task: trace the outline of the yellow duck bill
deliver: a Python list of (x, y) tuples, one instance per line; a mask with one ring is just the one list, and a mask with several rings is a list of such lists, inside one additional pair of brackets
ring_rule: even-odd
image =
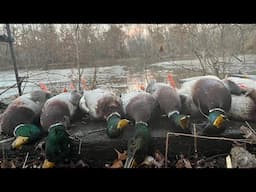
[(18, 136), (13, 142), (11, 146), (12, 146), (12, 149), (21, 149), (22, 147), (22, 145), (26, 144), (28, 141), (29, 137)]
[(51, 168), (55, 167), (55, 163), (53, 162), (51, 162), (46, 159), (43, 164), (42, 167), (43, 168)]
[(118, 122), (117, 129), (121, 129), (125, 127), (129, 124), (130, 121), (126, 119), (122, 119)]
[(225, 116), (221, 114), (215, 119), (215, 120), (213, 124), (216, 128), (221, 128), (225, 120)]

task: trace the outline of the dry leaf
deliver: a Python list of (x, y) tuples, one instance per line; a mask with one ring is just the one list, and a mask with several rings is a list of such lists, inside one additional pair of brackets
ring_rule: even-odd
[(164, 166), (165, 158), (163, 154), (158, 150), (156, 150), (155, 155), (155, 160), (156, 160), (155, 164), (157, 168), (160, 168)]
[(250, 139), (252, 142), (256, 142), (256, 135), (252, 132), (253, 131), (249, 129), (249, 128), (242, 125), (240, 128), (241, 132), (245, 135), (243, 135), (246, 139)]
[(183, 160), (184, 164), (184, 167), (187, 168), (192, 168), (191, 164), (189, 160), (184, 158)]
[(13, 160), (10, 161), (4, 160), (1, 162), (1, 168), (16, 168), (16, 166), (13, 161)]
[(189, 160), (185, 158), (183, 154), (182, 155), (181, 153), (180, 158), (177, 162), (176, 164), (176, 168), (192, 168), (191, 164)]
[(242, 147), (233, 147), (230, 152), (232, 165), (233, 168), (256, 168), (256, 158), (254, 154), (252, 154), (248, 151)]
[(111, 166), (109, 167), (112, 168), (122, 168), (123, 167), (123, 163), (122, 160), (115, 160)]
[(155, 159), (151, 156), (147, 156), (144, 160), (138, 167), (146, 167), (144, 166), (149, 167), (151, 168), (154, 164), (155, 166)]
[[(115, 159), (111, 166), (108, 166), (108, 168), (121, 168), (123, 167), (123, 163), (122, 161), (126, 160), (128, 155), (127, 156), (127, 151), (122, 152), (124, 153), (119, 152), (117, 149), (113, 149), (116, 151), (117, 155), (117, 159)], [(107, 167), (106, 164), (105, 167)]]
[(184, 161), (181, 159), (179, 159), (176, 164), (175, 167), (178, 168), (184, 168)]
[(113, 149), (116, 151), (117, 155), (118, 155), (117, 160), (122, 160), (120, 161), (126, 160), (128, 155), (127, 156), (127, 151), (126, 150), (122, 153), (120, 153), (117, 149)]

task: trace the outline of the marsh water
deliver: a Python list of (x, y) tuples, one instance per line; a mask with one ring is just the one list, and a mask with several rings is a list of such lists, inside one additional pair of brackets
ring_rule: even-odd
[[(146, 85), (147, 81), (153, 78), (161, 82), (167, 82), (167, 76), (171, 75), (177, 84), (179, 79), (190, 77), (196, 75), (202, 75), (200, 68), (200, 63), (196, 60), (182, 60), (174, 61), (166, 60), (166, 61), (155, 63), (146, 63), (142, 64), (136, 63), (129, 65), (122, 64), (118, 65), (99, 67), (90, 67), (81, 69), (82, 75), (81, 77), (83, 81), (82, 88), (90, 88), (94, 84), (98, 87), (107, 86), (122, 92), (127, 90), (136, 89), (140, 86)], [(40, 83), (46, 84), (50, 91), (61, 92), (65, 88), (68, 90), (78, 86), (78, 70), (74, 68), (70, 68), (68, 69), (54, 69), (45, 71), (43, 70), (19, 70), (19, 77), (27, 77), (22, 84), (22, 90), (24, 94), (33, 90), (40, 89)], [(14, 98), (18, 95), (17, 87), (15, 87), (5, 90), (16, 83), (15, 75), (13, 70), (0, 71), (0, 101), (5, 102)], [(239, 72), (248, 73), (256, 71), (255, 56), (248, 56), (245, 64), (237, 62), (228, 65), (226, 69), (226, 73), (235, 73)]]

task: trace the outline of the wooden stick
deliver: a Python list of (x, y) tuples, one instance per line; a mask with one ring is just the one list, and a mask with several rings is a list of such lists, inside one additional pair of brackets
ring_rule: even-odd
[(226, 167), (228, 168), (232, 168), (232, 163), (230, 155), (229, 154), (226, 158)]
[(196, 155), (197, 153), (197, 133), (195, 124), (193, 124), (194, 134), (194, 151)]
[(104, 131), (108, 128), (104, 128), (100, 129), (90, 131), (86, 132), (89, 134), (99, 132)]
[(12, 86), (10, 86), (0, 93), (0, 95), (4, 94), (6, 92), (10, 89), (16, 87), (17, 83), (13, 84)]
[(29, 152), (27, 152), (25, 160), (23, 164), (22, 168), (25, 168), (26, 163), (28, 158)]
[(82, 153), (81, 152), (82, 140), (83, 139), (80, 139), (79, 146), (78, 154)]
[(15, 139), (15, 137), (11, 137), (11, 138), (4, 139), (0, 141), (0, 144), (9, 142)]
[(168, 153), (169, 139), (169, 133), (168, 131), (166, 135), (166, 139), (165, 152), (165, 168), (167, 168), (168, 157)]
[(23, 95), (22, 94), (21, 89), (21, 85), (22, 81), (20, 81), (20, 76), (19, 78), (18, 70), (16, 62), (16, 60), (14, 52), (12, 37), (11, 35), (10, 24), (6, 24), (6, 28), (8, 36), (9, 42), (8, 40), (11, 56), (11, 57), (13, 64), (16, 80), (17, 85), (18, 89), (19, 96)]
[(5, 150), (3, 146), (2, 148), (2, 153), (3, 163), (5, 160)]
[(230, 153), (222, 153), (224, 154), (219, 154), (209, 157), (205, 159), (200, 159), (202, 160), (197, 161), (197, 164), (201, 164), (201, 163), (209, 161), (215, 158), (223, 156), (226, 156)]
[(245, 121), (245, 122), (254, 135), (256, 135), (256, 131), (253, 129), (247, 121)]
[[(251, 140), (245, 139), (236, 139), (221, 137), (217, 137), (201, 136), (197, 135), (197, 138), (207, 139), (214, 140), (232, 141), (233, 142), (242, 142), (250, 144), (254, 144), (256, 143)], [(193, 137), (195, 136), (191, 134), (177, 133), (171, 132), (167, 132), (167, 135), (182, 136), (189, 137)]]

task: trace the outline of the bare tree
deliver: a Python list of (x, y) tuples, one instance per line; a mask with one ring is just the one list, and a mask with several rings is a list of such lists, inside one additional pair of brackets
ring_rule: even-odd
[(78, 72), (78, 90), (81, 90), (81, 78), (83, 70), (82, 72), (80, 68), (80, 63), (79, 48), (79, 42), (78, 44), (79, 40), (79, 24), (77, 24), (75, 28), (75, 38), (76, 54), (76, 64)]

